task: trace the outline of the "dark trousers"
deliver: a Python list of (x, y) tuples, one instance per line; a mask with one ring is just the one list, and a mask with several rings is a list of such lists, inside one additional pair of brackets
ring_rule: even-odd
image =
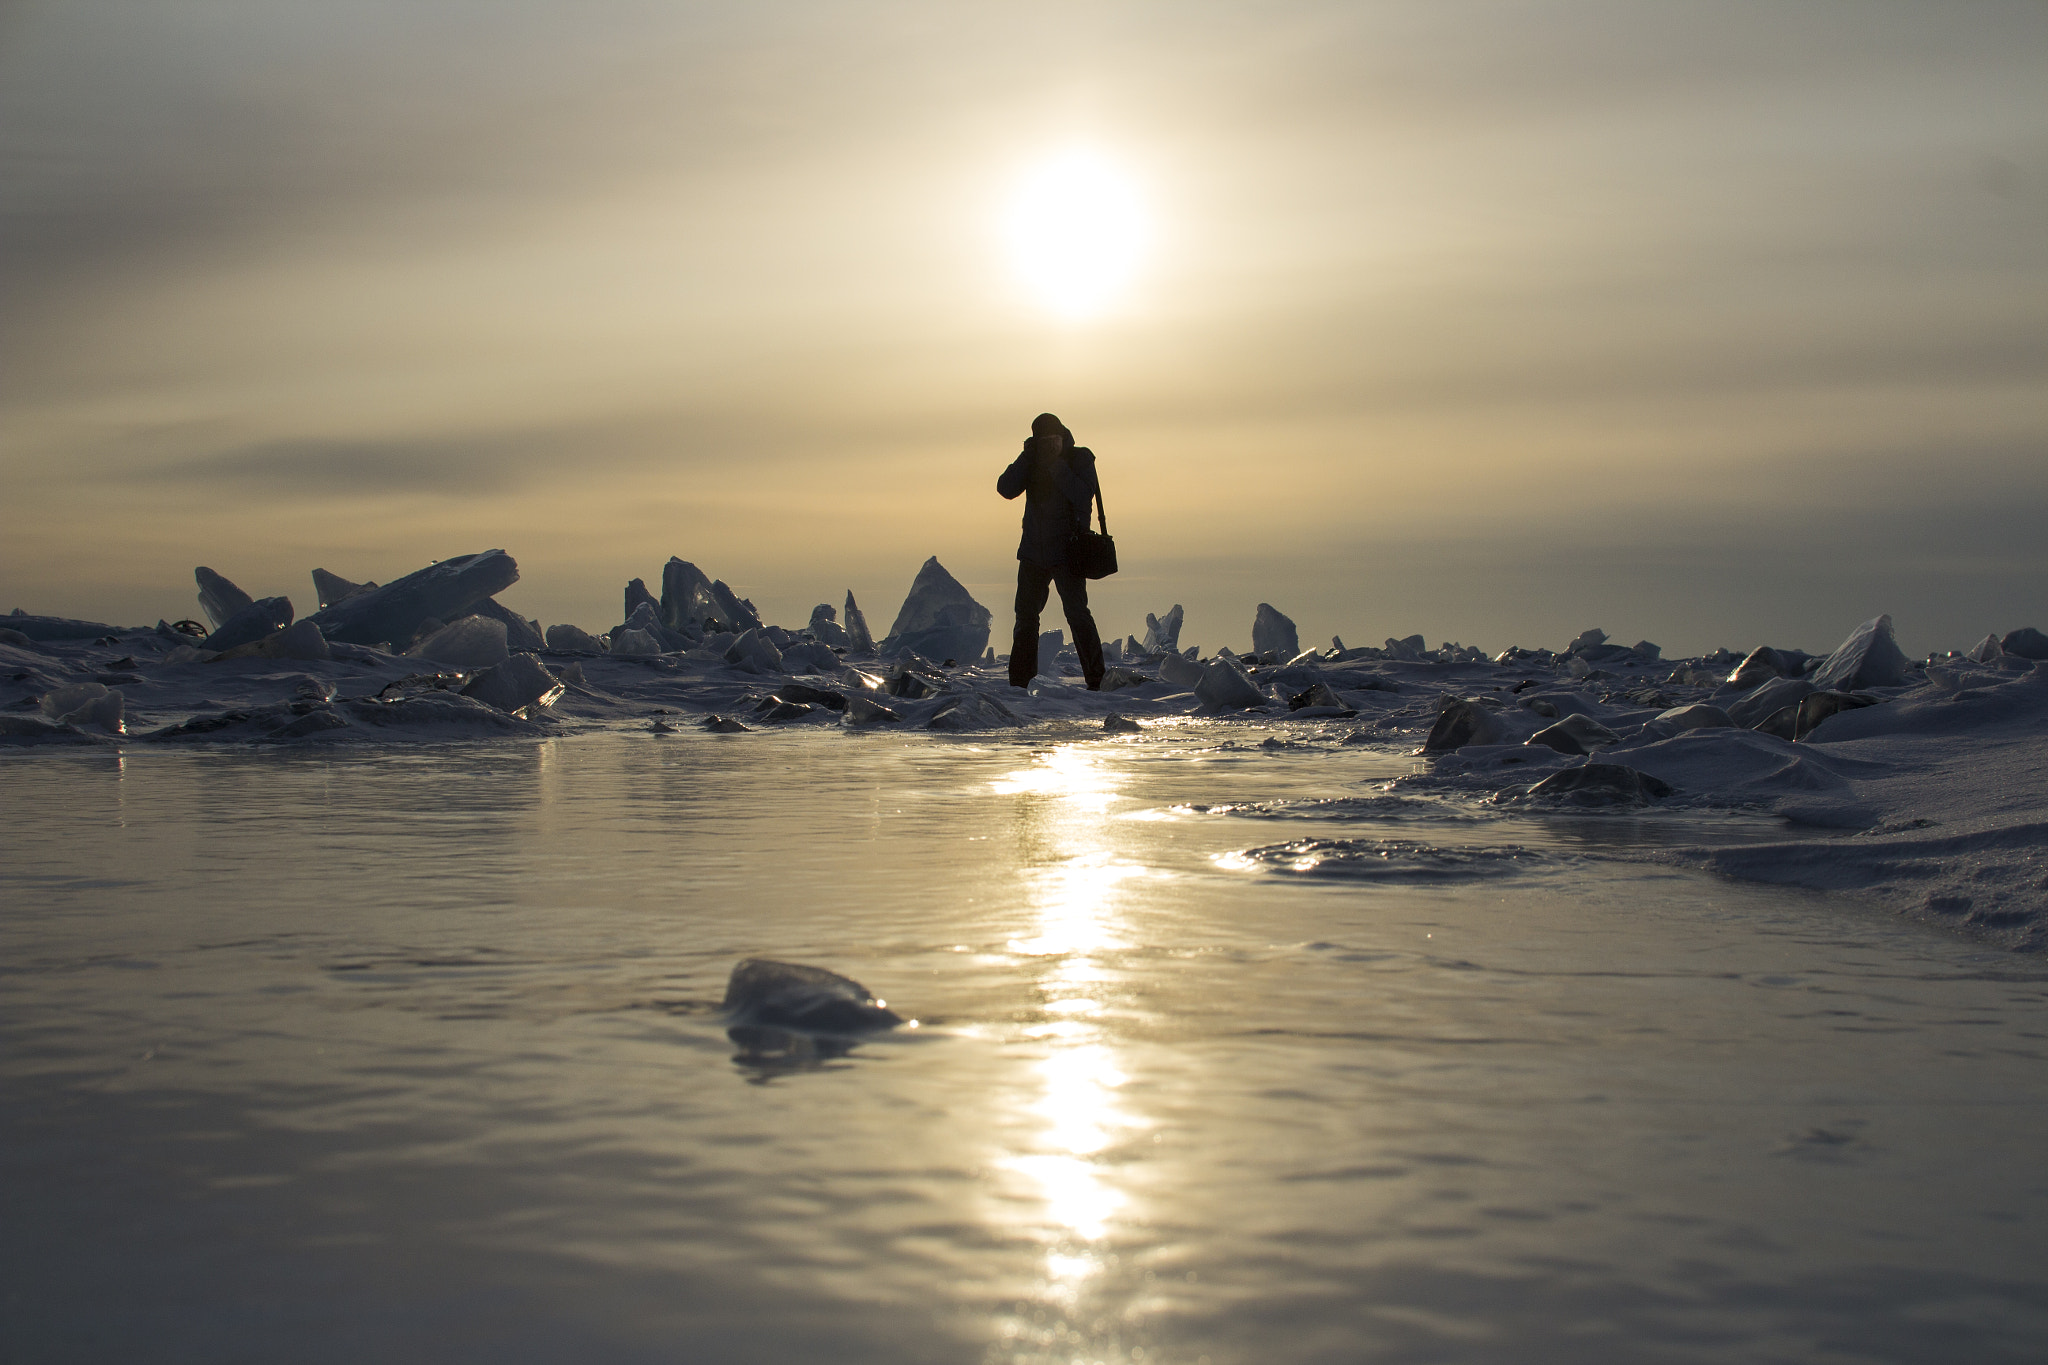
[(1027, 687), (1037, 672), (1040, 617), (1052, 586), (1056, 586), (1089, 689), (1098, 687), (1105, 672), (1101, 640), (1087, 600), (1087, 581), (1071, 568), (1043, 566), (1020, 560), (1015, 605), (1016, 623), (1008, 671), (1012, 686)]

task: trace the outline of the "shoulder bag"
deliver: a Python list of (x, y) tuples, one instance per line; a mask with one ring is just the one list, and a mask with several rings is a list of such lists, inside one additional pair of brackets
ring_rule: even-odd
[(1115, 542), (1107, 531), (1106, 514), (1098, 479), (1094, 494), (1101, 532), (1088, 529), (1084, 521), (1070, 548), (1069, 565), (1085, 579), (1101, 579), (1115, 574), (1118, 570)]

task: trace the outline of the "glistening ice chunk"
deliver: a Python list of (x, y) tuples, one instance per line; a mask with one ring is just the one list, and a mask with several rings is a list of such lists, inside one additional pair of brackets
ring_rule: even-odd
[(821, 968), (764, 959), (745, 959), (734, 967), (721, 1008), (731, 1024), (755, 1025), (829, 1034), (854, 1034), (895, 1027), (904, 1021), (856, 981)]
[(379, 586), (373, 582), (358, 584), (317, 567), (311, 571), (319, 607), (324, 608)]
[(660, 643), (650, 632), (634, 629), (622, 629), (612, 637), (610, 653), (620, 657), (655, 657), (662, 653)]
[(725, 652), (726, 660), (738, 668), (763, 674), (783, 672), (783, 655), (760, 628), (746, 630)]
[(552, 651), (600, 653), (604, 652), (606, 646), (599, 639), (571, 624), (556, 624), (548, 627), (545, 634), (546, 647)]
[(1624, 765), (1604, 763), (1588, 763), (1559, 771), (1532, 787), (1528, 796), (1539, 799), (1553, 799), (1584, 806), (1640, 805), (1672, 795), (1672, 788), (1659, 779)]
[(506, 627), (507, 649), (513, 653), (538, 651), (546, 648), (545, 637), (537, 624), (491, 599), (484, 599), (473, 607), (474, 614), (501, 622)]
[(237, 614), (250, 606), (253, 599), (232, 582), (208, 567), (200, 566), (194, 572), (199, 591), (197, 600), (207, 618), (217, 631)]
[(1297, 628), (1292, 620), (1267, 603), (1259, 603), (1252, 629), (1253, 652), (1262, 656), (1277, 656), (1282, 661), (1290, 660), (1301, 653)]
[(1202, 703), (1224, 709), (1243, 709), (1267, 704), (1268, 700), (1250, 680), (1234, 658), (1220, 657), (1204, 668), (1202, 679), (1195, 685), (1195, 695)]
[(44, 715), (57, 722), (82, 728), (93, 727), (115, 734), (123, 733), (124, 698), (122, 692), (94, 682), (80, 682), (55, 689), (39, 698), (39, 705)]
[(515, 561), (502, 550), (493, 550), (447, 560), (324, 608), (313, 617), (327, 640), (365, 645), (392, 644), (401, 646), (415, 637), (422, 623), (431, 618), (451, 622), (473, 611), (476, 604), (511, 586), (519, 578)]
[(2023, 627), (2008, 633), (1999, 643), (2003, 653), (2035, 661), (2048, 660), (2048, 635), (2032, 627)]
[(1497, 743), (1505, 733), (1504, 722), (1489, 709), (1467, 699), (1447, 698), (1423, 747), (1428, 752), (1446, 752), (1470, 745)]
[(1058, 676), (1057, 659), (1064, 646), (1063, 630), (1054, 630), (1041, 633), (1038, 640), (1036, 673), (1048, 676)]
[(1783, 709), (1796, 706), (1803, 698), (1814, 691), (1813, 685), (1802, 677), (1778, 677), (1762, 684), (1747, 696), (1729, 705), (1726, 710), (1731, 721), (1741, 728), (1754, 728)]
[(0, 623), (30, 640), (41, 642), (92, 639), (114, 633), (114, 628), (102, 623), (61, 618), (29, 615), (18, 610), (0, 619)]
[(905, 648), (930, 659), (978, 660), (987, 646), (992, 616), (933, 556), (920, 569), (887, 638), (880, 643), (883, 655), (892, 656)]
[(731, 630), (740, 633), (761, 628), (763, 623), (750, 600), (738, 597), (722, 580), (713, 580), (711, 590), (722, 611), (727, 627)]
[(537, 712), (552, 705), (564, 692), (564, 684), (531, 653), (519, 653), (477, 675), (461, 690), (461, 694), (480, 700), (500, 710), (523, 719), (532, 719)]
[(222, 652), (259, 640), (282, 629), (294, 620), (294, 612), (289, 599), (281, 596), (262, 599), (243, 607), (197, 645), (201, 649)]
[(486, 668), (507, 660), (506, 629), (503, 622), (472, 614), (439, 629), (406, 652), (410, 655), (424, 658), (462, 670)]
[(1735, 724), (1729, 714), (1720, 708), (1704, 703), (1695, 703), (1667, 709), (1645, 725), (1642, 734), (1644, 738), (1659, 737), (1667, 738), (1691, 730), (1705, 728), (1730, 728)]
[(1835, 690), (1895, 686), (1904, 680), (1909, 662), (1894, 641), (1892, 617), (1881, 615), (1860, 625), (1822, 664), (1811, 680), (1819, 690)]
[(331, 649), (310, 617), (262, 638), (224, 652), (219, 657), (222, 661), (240, 658), (268, 658), (313, 661), (325, 660), (332, 657)]
[(700, 637), (709, 630), (724, 629), (728, 623), (713, 591), (711, 580), (692, 563), (672, 556), (664, 567), (659, 605), (662, 622), (672, 631)]
[(859, 608), (851, 589), (847, 592), (844, 612), (845, 618), (845, 628), (849, 642), (849, 651), (859, 654), (870, 654), (874, 652), (874, 642), (864, 615)]
[(829, 604), (820, 603), (813, 608), (807, 629), (815, 640), (827, 646), (851, 647), (846, 630), (838, 624), (836, 610)]
[(1161, 653), (1175, 654), (1179, 652), (1178, 640), (1184, 617), (1184, 608), (1176, 603), (1163, 618), (1148, 613), (1146, 620), (1146, 632), (1141, 648), (1147, 654)]

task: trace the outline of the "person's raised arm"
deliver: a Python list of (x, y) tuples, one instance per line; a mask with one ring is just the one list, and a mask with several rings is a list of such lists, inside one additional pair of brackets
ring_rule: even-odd
[(1004, 499), (1015, 499), (1027, 490), (1033, 455), (1029, 445), (1003, 472), (998, 479), (997, 490)]

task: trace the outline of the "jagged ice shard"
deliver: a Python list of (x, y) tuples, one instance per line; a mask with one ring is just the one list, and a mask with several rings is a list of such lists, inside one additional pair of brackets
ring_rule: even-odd
[(1277, 655), (1282, 662), (1289, 660), (1301, 653), (1297, 629), (1294, 622), (1267, 603), (1259, 603), (1252, 630), (1253, 652), (1262, 656)]
[(319, 607), (324, 608), (379, 586), (373, 582), (357, 584), (316, 566), (311, 572)]
[(251, 605), (253, 598), (228, 579), (208, 567), (200, 566), (194, 572), (198, 588), (198, 602), (204, 614), (217, 632), (232, 618)]
[(517, 562), (503, 550), (497, 549), (448, 559), (322, 609), (312, 618), (328, 640), (364, 645), (389, 644), (402, 647), (410, 642), (427, 619), (453, 621), (475, 610), (477, 603), (494, 596), (518, 580)]
[(710, 579), (692, 563), (672, 556), (664, 567), (659, 607), (662, 621), (670, 630), (700, 636), (710, 630), (726, 629), (727, 623)]
[(932, 660), (978, 660), (988, 644), (992, 616), (933, 556), (922, 565), (888, 636), (880, 644), (885, 656), (906, 648)]
[(848, 589), (844, 610), (846, 631), (851, 651), (860, 654), (872, 654), (874, 650), (874, 641), (864, 615), (858, 606), (853, 593)]
[(1903, 681), (1909, 662), (1894, 640), (1892, 618), (1887, 614), (1863, 622), (1820, 666), (1812, 680), (1817, 689), (1824, 690), (1893, 686)]
[(1148, 614), (1146, 618), (1146, 633), (1141, 646), (1146, 654), (1158, 653), (1178, 653), (1178, 639), (1184, 618), (1184, 608), (1176, 603), (1163, 618)]
[(200, 643), (199, 648), (214, 651), (225, 651), (257, 641), (282, 629), (294, 620), (294, 611), (288, 597), (272, 597), (253, 602), (238, 610)]

